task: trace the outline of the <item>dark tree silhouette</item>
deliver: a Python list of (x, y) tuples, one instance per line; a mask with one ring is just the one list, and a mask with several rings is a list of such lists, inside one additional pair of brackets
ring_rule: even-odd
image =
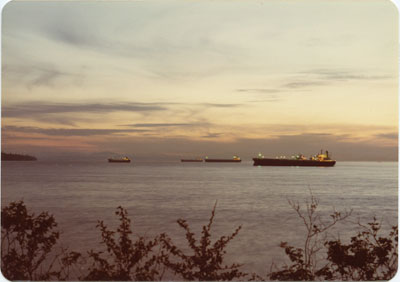
[(362, 229), (357, 235), (352, 237), (349, 244), (344, 244), (340, 239), (332, 240), (328, 240), (328, 232), (336, 223), (345, 219), (351, 215), (351, 211), (342, 213), (335, 211), (330, 215), (331, 219), (329, 222), (323, 221), (317, 211), (318, 205), (318, 201), (311, 193), (311, 202), (306, 204), (306, 211), (302, 212), (299, 204), (289, 201), (289, 203), (303, 222), (307, 231), (303, 248), (297, 248), (288, 244), (287, 242), (281, 242), (280, 247), (284, 249), (286, 254), (292, 264), (279, 267), (273, 265), (268, 276), (270, 280), (295, 281), (328, 280), (356, 280), (361, 281), (384, 280), (388, 280), (392, 278), (397, 270), (397, 261), (398, 231), (397, 226), (393, 226), (391, 233), (386, 237), (378, 236), (381, 226), (375, 219), (367, 225), (358, 224)]
[(324, 243), (327, 237), (327, 231), (338, 222), (343, 220), (350, 216), (352, 211), (345, 211), (344, 213), (334, 210), (330, 217), (330, 221), (324, 221), (318, 211), (317, 212), (319, 203), (310, 190), (310, 202), (306, 201), (306, 208), (303, 212), (299, 204), (289, 200), (290, 205), (304, 224), (306, 231), (304, 245), (302, 248), (295, 248), (294, 246), (290, 246), (287, 242), (281, 242), (280, 247), (284, 249), (292, 264), (290, 266), (286, 265), (275, 271), (270, 271), (269, 278), (273, 280), (285, 280), (292, 281), (315, 280), (321, 271), (320, 267), (321, 261), (318, 255), (324, 247)]
[(120, 224), (116, 231), (109, 230), (103, 221), (99, 221), (97, 226), (101, 231), (101, 244), (106, 247), (106, 251), (96, 251), (92, 250), (88, 252), (90, 265), (86, 276), (80, 278), (84, 280), (99, 281), (152, 281), (161, 279), (163, 272), (160, 271), (160, 256), (154, 252), (156, 247), (159, 243), (159, 237), (147, 241), (145, 237), (139, 236), (135, 241), (131, 239), (131, 222), (127, 215), (127, 211), (120, 206), (115, 213), (119, 218)]
[(172, 254), (172, 258), (168, 255), (164, 256), (164, 264), (176, 274), (180, 275), (183, 279), (191, 281), (195, 280), (204, 281), (217, 281), (221, 280), (226, 281), (237, 280), (248, 275), (248, 274), (240, 271), (241, 265), (236, 263), (229, 265), (224, 265), (224, 257), (226, 253), (226, 248), (229, 242), (237, 236), (242, 226), (240, 226), (230, 235), (221, 237), (213, 243), (211, 241), (211, 228), (215, 216), (216, 204), (214, 205), (208, 224), (202, 227), (201, 238), (197, 240), (194, 233), (190, 230), (188, 223), (183, 218), (177, 221), (178, 225), (185, 230), (187, 243), (192, 254), (187, 254), (176, 246), (169, 237), (163, 237), (164, 245), (167, 251)]
[[(184, 280), (214, 281), (247, 280), (265, 280), (258, 275), (245, 273), (240, 270), (241, 265), (236, 263), (229, 265), (225, 264), (226, 247), (238, 234), (241, 227), (236, 228), (231, 235), (221, 237), (213, 242), (211, 240), (211, 230), (216, 210), (216, 203), (213, 209), (208, 224), (203, 226), (200, 238), (196, 237), (185, 220), (179, 218), (178, 225), (185, 230), (188, 249), (182, 250), (173, 243), (170, 237), (163, 233), (150, 240), (142, 236), (132, 239), (131, 222), (125, 209), (118, 207), (116, 213), (120, 223), (116, 231), (112, 231), (100, 220), (97, 226), (101, 232), (101, 246), (97, 251), (91, 250), (85, 260), (80, 253), (61, 248), (56, 250), (60, 232), (56, 230), (57, 224), (53, 216), (45, 212), (39, 214), (29, 213), (23, 201), (11, 203), (2, 209), (1, 214), (2, 239), (1, 244), (1, 266), (4, 276), (10, 280), (65, 280), (70, 279), (112, 281), (134, 280), (147, 281), (163, 280), (164, 271), (171, 271)], [(298, 203), (288, 201), (306, 227), (305, 241), (303, 247), (297, 248), (285, 242), (280, 243), (291, 263), (280, 267), (274, 266), (266, 278), (273, 280), (299, 281), (306, 280), (389, 280), (396, 274), (398, 262), (398, 228), (394, 225), (387, 236), (380, 235), (381, 225), (376, 219), (366, 225), (357, 222), (358, 233), (347, 242), (340, 239), (328, 240), (328, 231), (338, 222), (348, 217), (352, 211), (341, 213), (334, 210), (329, 221), (322, 219), (317, 211), (319, 201), (311, 195), (311, 199), (304, 212)]]
[(20, 201), (11, 203), (2, 209), (1, 214), (2, 239), (1, 244), (1, 264), (2, 272), (7, 279), (12, 280), (66, 280), (70, 275), (70, 270), (77, 262), (81, 255), (76, 252), (68, 252), (65, 248), (56, 253), (53, 249), (59, 238), (59, 232), (53, 230), (57, 225), (53, 216), (44, 211), (37, 216), (33, 213), (28, 213), (27, 209), (23, 202)]
[(344, 244), (340, 239), (328, 241), (324, 244), (328, 247), (328, 258), (329, 264), (324, 274), (325, 279), (346, 280), (361, 280), (365, 281), (380, 280), (390, 280), (396, 273), (398, 265), (398, 230), (397, 226), (393, 226), (388, 236), (384, 237), (378, 235), (382, 225), (375, 219), (367, 225), (358, 224), (362, 229), (356, 236), (352, 237), (349, 244)]

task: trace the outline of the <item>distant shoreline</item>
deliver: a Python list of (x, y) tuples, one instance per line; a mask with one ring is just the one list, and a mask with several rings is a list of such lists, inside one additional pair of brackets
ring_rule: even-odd
[(37, 161), (37, 158), (33, 156), (9, 153), (2, 152), (1, 155), (1, 161)]

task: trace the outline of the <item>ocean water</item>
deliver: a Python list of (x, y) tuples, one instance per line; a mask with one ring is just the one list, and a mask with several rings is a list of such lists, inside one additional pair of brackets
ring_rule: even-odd
[(178, 246), (185, 247), (185, 234), (175, 221), (179, 218), (185, 218), (194, 232), (200, 233), (202, 225), (207, 224), (214, 204), (218, 204), (212, 230), (214, 238), (230, 234), (239, 226), (243, 226), (237, 237), (228, 246), (227, 262), (244, 263), (243, 270), (265, 275), (272, 262), (279, 264), (285, 261), (284, 251), (278, 247), (281, 241), (286, 241), (300, 248), (304, 241), (305, 229), (301, 221), (289, 204), (288, 200), (300, 203), (303, 211), (311, 193), (319, 200), (319, 211), (323, 219), (329, 220), (329, 214), (335, 209), (339, 211), (352, 210), (352, 216), (331, 230), (331, 236), (339, 236), (344, 241), (356, 232), (356, 222), (368, 223), (375, 216), (383, 223), (383, 234), (393, 225), (397, 224), (398, 188), (397, 162), (338, 162), (334, 168), (300, 167), (253, 167), (251, 162), (233, 163), (138, 163), (124, 164), (101, 162), (2, 162), (2, 206), (12, 201), (23, 200), (29, 209), (35, 212), (48, 211), (54, 215), (61, 231), (60, 242), (71, 249), (84, 252), (99, 247), (100, 233), (95, 227), (98, 220), (103, 220), (110, 228), (119, 224), (114, 213), (118, 205), (126, 208), (133, 223), (133, 233), (150, 237), (166, 232)]

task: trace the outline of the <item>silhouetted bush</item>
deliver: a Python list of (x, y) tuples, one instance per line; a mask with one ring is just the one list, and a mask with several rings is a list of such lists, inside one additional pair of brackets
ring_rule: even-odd
[(271, 280), (294, 281), (321, 280), (360, 280), (364, 281), (381, 280), (388, 280), (392, 278), (397, 270), (397, 259), (398, 233), (397, 226), (393, 226), (390, 234), (386, 237), (377, 236), (382, 226), (375, 219), (366, 226), (359, 223), (359, 227), (363, 229), (355, 236), (351, 238), (350, 244), (343, 244), (340, 239), (332, 240), (328, 240), (328, 230), (338, 222), (343, 220), (350, 216), (351, 211), (342, 213), (335, 211), (330, 215), (331, 219), (329, 222), (324, 222), (321, 218), (317, 211), (318, 205), (318, 201), (311, 193), (311, 202), (306, 204), (306, 213), (302, 212), (299, 203), (296, 204), (291, 201), (289, 203), (303, 222), (307, 230), (303, 248), (297, 248), (288, 244), (287, 242), (281, 242), (280, 247), (284, 249), (286, 254), (291, 262), (291, 265), (285, 265), (281, 267), (273, 266), (274, 271), (270, 271), (268, 276)]
[(377, 221), (375, 217), (367, 226), (359, 224), (363, 228), (356, 236), (352, 237), (349, 244), (342, 243), (340, 239), (324, 242), (328, 249), (328, 259), (329, 263), (327, 270), (324, 274), (325, 279), (346, 280), (362, 280), (366, 281), (379, 280), (390, 280), (395, 274), (397, 270), (398, 258), (398, 230), (397, 226), (393, 226), (391, 231), (387, 237), (378, 236), (381, 226)]
[(237, 280), (249, 274), (239, 271), (241, 265), (236, 263), (229, 265), (224, 265), (224, 257), (226, 253), (225, 249), (230, 241), (234, 239), (238, 234), (242, 226), (240, 226), (230, 235), (221, 237), (213, 243), (211, 241), (211, 227), (215, 216), (216, 204), (212, 211), (208, 224), (203, 226), (201, 234), (202, 234), (198, 241), (193, 233), (185, 219), (179, 219), (177, 222), (181, 228), (185, 229), (188, 246), (192, 253), (187, 254), (175, 245), (170, 238), (166, 237), (163, 238), (164, 245), (168, 252), (173, 255), (172, 258), (168, 255), (164, 256), (164, 264), (184, 279), (191, 281), (195, 280), (204, 281), (226, 281)]
[[(163, 233), (150, 240), (142, 236), (132, 239), (131, 222), (125, 209), (118, 207), (116, 213), (120, 223), (116, 231), (112, 231), (100, 220), (97, 226), (101, 232), (101, 244), (104, 250), (90, 250), (85, 260), (79, 252), (70, 252), (66, 249), (55, 250), (59, 237), (54, 217), (45, 212), (39, 214), (29, 213), (23, 201), (11, 203), (2, 209), (1, 216), (2, 237), (1, 248), (1, 266), (4, 276), (11, 280), (62, 280), (73, 279), (106, 281), (147, 280), (161, 280), (166, 270), (171, 272), (185, 280), (214, 281), (247, 280), (265, 280), (255, 274), (249, 274), (241, 271), (241, 264), (234, 263), (230, 265), (225, 264), (226, 247), (239, 233), (241, 227), (236, 228), (231, 235), (221, 237), (213, 242), (211, 240), (211, 229), (215, 216), (216, 204), (213, 209), (208, 224), (203, 226), (200, 238), (197, 239), (185, 219), (178, 219), (178, 225), (185, 230), (188, 249), (183, 250), (176, 246), (170, 237)], [(330, 215), (330, 221), (324, 221), (317, 212), (318, 200), (311, 194), (311, 202), (306, 204), (306, 211), (301, 210), (300, 205), (291, 201), (289, 203), (307, 228), (303, 248), (297, 248), (283, 241), (281, 245), (290, 261), (290, 265), (278, 266), (274, 265), (267, 278), (273, 280), (299, 281), (306, 280), (390, 280), (397, 270), (398, 228), (394, 225), (387, 237), (379, 235), (382, 226), (375, 219), (366, 225), (358, 224), (359, 231), (347, 244), (338, 239), (328, 240), (328, 230), (338, 222), (349, 217), (352, 211), (342, 213), (335, 211)]]
[(66, 280), (70, 275), (70, 268), (76, 264), (81, 255), (76, 252), (69, 252), (65, 249), (61, 249), (58, 253), (51, 253), (59, 238), (59, 232), (53, 230), (57, 225), (53, 216), (44, 211), (37, 216), (33, 213), (29, 214), (23, 201), (11, 203), (2, 209), (1, 216), (2, 237), (1, 246), (1, 266), (3, 275), (10, 280)]
[(135, 241), (131, 239), (131, 222), (127, 215), (127, 211), (120, 206), (115, 213), (119, 218), (120, 224), (116, 232), (109, 230), (103, 221), (99, 221), (97, 226), (101, 231), (102, 245), (106, 246), (106, 252), (92, 250), (88, 252), (90, 265), (88, 270), (88, 274), (82, 277), (82, 280), (99, 281), (153, 281), (162, 279), (162, 273), (159, 272), (160, 264), (160, 257), (154, 253), (154, 249), (159, 243), (159, 236), (151, 240), (146, 240), (143, 236), (138, 237)]

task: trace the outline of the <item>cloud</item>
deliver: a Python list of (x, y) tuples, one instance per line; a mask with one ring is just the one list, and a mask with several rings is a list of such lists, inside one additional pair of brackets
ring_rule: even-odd
[(360, 72), (351, 70), (329, 69), (313, 69), (306, 71), (302, 72), (302, 74), (319, 76), (322, 79), (329, 81), (338, 81), (361, 80), (376, 80), (389, 79), (394, 77), (390, 75), (388, 75), (364, 74)]
[(166, 110), (167, 103), (140, 103), (130, 102), (108, 103), (57, 103), (31, 102), (27, 102), (11, 106), (3, 106), (2, 115), (4, 117), (28, 117), (32, 118), (50, 114), (73, 113), (106, 113), (119, 111), (134, 112), (149, 112), (162, 111)]
[(303, 88), (311, 86), (316, 86), (325, 85), (326, 83), (327, 82), (319, 81), (309, 81), (303, 80), (305, 81), (296, 81), (288, 83), (283, 85), (284, 88), (289, 88), (294, 89)]
[[(112, 102), (86, 103), (88, 102), (76, 103), (57, 103), (35, 102), (27, 102), (8, 106), (3, 104), (2, 115), (4, 117), (32, 117), (51, 114), (72, 113), (105, 113), (121, 111), (130, 112), (151, 112), (164, 111), (168, 110), (168, 106), (175, 105), (182, 105), (199, 107), (230, 108), (237, 107), (243, 105), (237, 104), (200, 103), (199, 104), (164, 102), (145, 103), (137, 102), (120, 102), (116, 103)], [(180, 123), (179, 125), (184, 125), (184, 123)]]
[(219, 133), (209, 133), (206, 135), (202, 136), (202, 138), (217, 138), (221, 136), (223, 134)]
[(29, 127), (7, 126), (3, 127), (4, 134), (10, 131), (22, 133), (31, 133), (42, 134), (50, 136), (90, 136), (103, 135), (118, 134), (122, 134), (138, 132), (145, 132), (148, 130), (134, 129), (94, 129), (80, 128), (76, 129), (74, 128), (70, 129), (60, 128), (51, 128)]
[[(240, 104), (224, 104), (208, 103), (202, 103), (197, 105), (207, 107), (224, 108), (232, 108), (240, 106), (243, 106)], [(196, 105), (198, 104), (194, 104), (192, 105)]]
[(344, 134), (351, 134), (351, 136), (358, 135), (358, 134), (372, 136), (377, 132), (390, 132), (392, 133), (395, 129), (395, 127), (388, 125), (384, 125), (354, 124), (349, 123), (347, 124), (333, 123), (331, 124), (271, 124), (263, 125), (259, 130), (267, 132), (275, 133), (278, 135), (285, 136), (291, 134), (295, 134), (300, 132), (304, 134), (308, 134), (309, 136), (316, 135), (330, 135), (339, 133)]
[(386, 75), (367, 74), (351, 70), (347, 70), (322, 68), (320, 69), (312, 69), (295, 73), (288, 74), (283, 78), (284, 82), (280, 86), (268, 88), (239, 88), (235, 90), (236, 92), (252, 94), (257, 94), (270, 97), (272, 99), (249, 101), (252, 102), (274, 102), (282, 100), (285, 96), (293, 93), (293, 90), (309, 91), (310, 88), (329, 85), (340, 82), (347, 82), (361, 80), (365, 81), (390, 79), (394, 76)]
[(56, 70), (42, 70), (42, 72), (34, 79), (30, 82), (30, 85), (36, 86), (47, 85), (45, 86), (53, 85), (53, 82), (59, 77), (65, 75), (65, 74)]
[[(65, 102), (30, 101), (10, 105), (4, 102), (2, 110), (2, 116), (8, 122), (12, 122), (8, 119), (17, 119), (24, 120), (24, 125), (31, 125), (31, 121), (37, 121), (42, 123), (74, 127), (82, 123), (99, 123), (98, 116), (122, 112), (130, 113), (147, 117), (151, 116), (154, 120), (158, 120), (162, 122), (145, 123), (146, 119), (134, 120), (138, 123), (126, 124), (119, 124), (119, 126), (128, 126), (132, 128), (198, 128), (211, 126), (208, 120), (198, 119), (194, 120), (194, 116), (199, 112), (203, 112), (207, 109), (214, 108), (226, 109), (242, 106), (238, 104), (200, 103), (149, 102), (147, 103), (133, 102), (108, 102), (106, 101), (73, 103)], [(189, 112), (183, 119), (173, 123), (176, 119), (171, 120), (171, 122), (164, 122), (167, 113), (169, 117), (173, 117), (182, 118), (182, 113)], [(8, 123), (7, 125), (20, 125), (18, 124)], [(115, 114), (114, 117), (119, 117)]]
[(392, 139), (397, 140), (398, 138), (398, 133), (396, 132), (394, 132), (392, 133), (376, 134), (375, 136), (379, 138)]
[[(85, 79), (85, 75), (83, 74), (82, 69), (75, 73), (66, 71), (62, 71), (58, 69), (53, 65), (49, 64), (44, 64), (29, 62), (26, 61), (24, 65), (11, 65), (9, 64), (4, 66), (3, 73), (6, 80), (10, 81), (10, 84), (15, 84), (17, 80), (19, 84), (25, 84), (28, 89), (35, 87), (43, 86), (48, 87), (52, 87), (59, 86), (60, 82), (64, 85), (69, 85), (71, 82), (75, 85), (81, 85)], [(62, 82), (68, 81), (68, 83), (62, 83)]]
[(282, 89), (264, 88), (266, 89), (260, 88), (250, 88), (248, 89), (236, 89), (237, 92), (252, 93), (257, 93), (266, 94), (282, 92)]
[[(129, 12), (120, 10), (122, 6), (117, 5), (112, 8), (118, 10), (119, 20), (117, 21), (102, 9), (86, 10), (78, 9), (73, 6), (66, 7), (65, 12), (57, 18), (51, 17), (40, 29), (40, 36), (59, 44), (77, 49), (81, 52), (89, 51), (89, 56), (94, 52), (115, 58), (119, 57), (125, 60), (134, 60), (134, 64), (141, 67), (141, 73), (163, 79), (196, 79), (200, 77), (208, 77), (217, 74), (231, 71), (233, 66), (237, 66), (232, 59), (226, 58), (234, 50), (238, 50), (237, 45), (227, 44), (213, 37), (214, 30), (201, 28), (200, 33), (193, 33), (191, 26), (184, 26), (168, 13), (156, 12), (157, 20), (151, 17), (152, 10), (142, 12), (137, 9), (133, 9)], [(165, 20), (178, 31), (164, 36), (163, 25)], [(61, 9), (45, 8), (54, 13), (61, 13)], [(209, 61), (208, 66), (198, 62)], [(163, 5), (159, 5), (155, 11), (162, 9)], [(102, 24), (102, 29), (97, 27)], [(187, 60), (193, 63), (188, 64)], [(219, 63), (222, 59), (223, 64)]]
[[(236, 91), (242, 93), (247, 94), (256, 99), (247, 101), (249, 103), (257, 103), (266, 102), (270, 103), (282, 101), (282, 100), (284, 89), (265, 88), (242, 88), (240, 89), (236, 89)], [(279, 93), (281, 94), (276, 94)]]
[(31, 119), (29, 120), (33, 119), (37, 121), (49, 124), (54, 124), (71, 126), (75, 127), (78, 122), (86, 122), (90, 119), (75, 115), (58, 115), (50, 114), (48, 115), (42, 115), (29, 118)]
[(61, 42), (79, 47), (92, 47), (101, 46), (100, 41), (98, 38), (93, 35), (95, 34), (94, 30), (88, 31), (85, 27), (88, 25), (82, 22), (80, 25), (76, 25), (72, 22), (68, 22), (68, 24), (63, 24), (55, 23), (52, 25), (47, 26), (47, 33), (48, 37)]
[(247, 94), (251, 94), (269, 97), (269, 99), (261, 99), (248, 102), (275, 102), (280, 101), (288, 95), (293, 94), (292, 90), (303, 91), (308, 91), (314, 87), (325, 86), (341, 82), (361, 81), (384, 80), (393, 78), (393, 76), (385, 74), (381, 75), (373, 74), (367, 74), (363, 72), (353, 70), (320, 68), (318, 69), (312, 69), (290, 74), (291, 73), (286, 74), (282, 80), (285, 83), (268, 88), (238, 88), (234, 90), (237, 92)]
[(201, 123), (139, 123), (127, 125), (123, 125), (123, 126), (127, 126), (143, 128), (160, 127), (188, 127), (203, 126), (207, 126), (211, 124), (203, 122)]
[(278, 102), (282, 101), (282, 99), (277, 97), (270, 97), (272, 98), (262, 99), (252, 100), (246, 101), (249, 103), (271, 103)]
[(368, 81), (377, 80), (383, 80), (393, 78), (393, 76), (387, 75), (366, 74), (352, 70), (328, 69), (312, 69), (302, 72), (296, 73), (294, 77), (285, 78), (285, 81), (290, 81), (281, 85), (281, 88), (279, 88), (282, 92), (293, 89), (306, 89), (311, 87), (329, 85), (333, 83), (342, 82), (346, 82), (362, 80)]

